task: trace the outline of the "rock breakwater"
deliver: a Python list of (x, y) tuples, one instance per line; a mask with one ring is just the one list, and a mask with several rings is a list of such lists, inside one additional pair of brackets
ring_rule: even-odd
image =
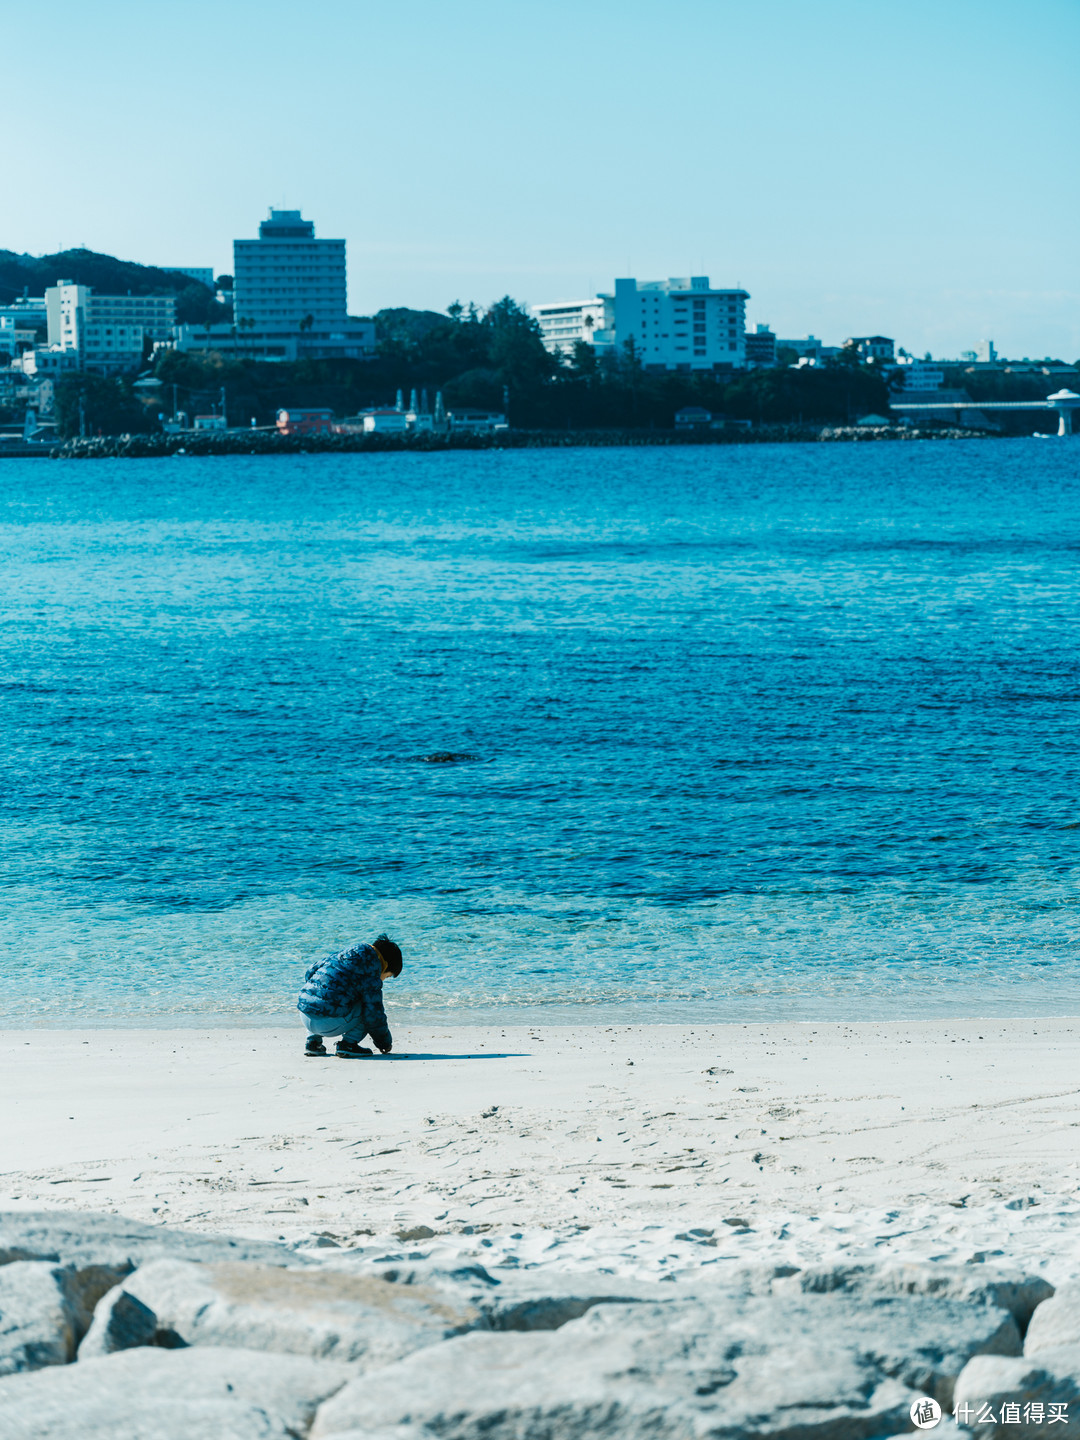
[[(877, 1440), (913, 1431), (912, 1404), (933, 1399), (947, 1415), (938, 1434), (1042, 1435), (1050, 1408), (1080, 1404), (1080, 1292), (997, 1266), (900, 1265), (719, 1267), (673, 1283), (618, 1280), (597, 1270), (492, 1274), (482, 1266), (389, 1265), (349, 1250), (262, 1245), (71, 1213), (0, 1216), (0, 1433), (8, 1440), (135, 1440), (227, 1435), (236, 1440), (553, 1440), (646, 1440)], [(1000, 1420), (1007, 1405), (1042, 1419)]]
[(471, 434), (367, 435), (341, 434), (290, 436), (264, 431), (195, 432), (181, 435), (131, 434), (73, 439), (47, 452), (57, 459), (159, 458), (193, 456), (216, 456), (369, 453), (421, 453), (520, 449), (697, 446), (885, 440), (905, 441), (987, 437), (987, 432), (949, 428), (920, 430), (904, 426), (857, 427), (792, 424), (682, 432), (658, 430), (507, 431)]

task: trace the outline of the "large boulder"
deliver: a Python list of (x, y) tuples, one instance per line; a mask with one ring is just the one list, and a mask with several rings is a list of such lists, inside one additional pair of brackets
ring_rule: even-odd
[(80, 1270), (34, 1261), (17, 1261), (0, 1268), (0, 1376), (69, 1362), (74, 1356), (76, 1347), (89, 1326), (95, 1305), (115, 1281), (116, 1272), (92, 1265)]
[(37, 1212), (0, 1212), (0, 1267), (15, 1261), (39, 1260), (82, 1268), (95, 1265), (114, 1269), (121, 1275), (150, 1259), (166, 1257), (206, 1261), (247, 1260), (270, 1264), (298, 1263), (295, 1254), (285, 1246), (194, 1233), (145, 1224), (113, 1215)]
[(800, 1270), (787, 1278), (771, 1281), (768, 1286), (770, 1293), (782, 1294), (794, 1289), (807, 1293), (827, 1293), (842, 1292), (855, 1296), (888, 1295), (924, 1295), (971, 1304), (989, 1304), (1010, 1312), (1023, 1335), (1035, 1310), (1054, 1294), (1054, 1287), (1042, 1278), (1011, 1270), (910, 1263), (879, 1265), (823, 1265)]
[(312, 1437), (330, 1437), (366, 1430), (382, 1438), (407, 1425), (458, 1440), (585, 1440), (686, 1440), (690, 1437), (798, 1436), (853, 1440), (909, 1430), (909, 1406), (917, 1394), (930, 1394), (948, 1409), (957, 1374), (974, 1353), (1018, 1354), (1021, 1340), (1013, 1317), (997, 1307), (922, 1296), (822, 1294), (767, 1296), (719, 1291), (660, 1304), (599, 1305), (556, 1331), (537, 1333), (476, 1333), (448, 1341), (350, 1384), (319, 1409)]
[(351, 1372), (343, 1366), (298, 1357), (211, 1348), (174, 1351), (139, 1349), (81, 1364), (0, 1380), (0, 1434), (7, 1440), (230, 1440), (292, 1440), (306, 1434), (318, 1404), (339, 1389)]
[(73, 1358), (76, 1342), (75, 1328), (61, 1269), (43, 1262), (18, 1262), (0, 1269), (0, 1375), (65, 1364)]
[[(495, 1277), (480, 1264), (466, 1264), (448, 1269), (443, 1263), (428, 1260), (379, 1268), (375, 1273), (397, 1286), (421, 1286), (478, 1313), (476, 1328), (503, 1330), (543, 1330), (559, 1328), (601, 1303), (665, 1302), (677, 1297), (671, 1284), (622, 1278), (599, 1270), (546, 1270), (511, 1272)], [(332, 1257), (324, 1268), (343, 1274), (357, 1274), (360, 1266), (346, 1257)]]
[(79, 1354), (80, 1361), (145, 1343), (160, 1346), (230, 1346), (362, 1363), (367, 1367), (384, 1364), (473, 1327), (482, 1320), (476, 1310), (423, 1286), (398, 1286), (373, 1275), (357, 1275), (309, 1268), (287, 1269), (242, 1263), (200, 1264), (159, 1259), (141, 1267), (103, 1298)]
[(1073, 1283), (1064, 1286), (1036, 1309), (1027, 1330), (1024, 1348), (1025, 1355), (1035, 1355), (1047, 1350), (1073, 1347), (1080, 1350), (1080, 1285)]
[[(974, 1357), (964, 1368), (956, 1381), (954, 1401), (959, 1422), (986, 1440), (1037, 1440), (1047, 1434), (1067, 1434), (1068, 1421), (1075, 1421), (1080, 1403), (1080, 1346), (1040, 1349), (1037, 1354), (1020, 1358), (1001, 1358), (987, 1355)], [(1065, 1423), (1059, 1433), (1054, 1427), (1064, 1417)], [(1058, 1419), (1052, 1419), (1054, 1406)]]

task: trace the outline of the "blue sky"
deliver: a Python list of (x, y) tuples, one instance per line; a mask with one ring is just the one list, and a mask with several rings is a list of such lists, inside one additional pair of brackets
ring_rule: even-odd
[(410, 0), (404, 5), (253, 0), (56, 0), (46, 8), (2, 0), (6, 142), (0, 203), (0, 248), (40, 253), (78, 244), (145, 262), (231, 267), (231, 239), (253, 234), (270, 204), (301, 208), (323, 235), (348, 239), (352, 313), (394, 304), (441, 309), (456, 298), (486, 303), (507, 292), (529, 303), (591, 294), (625, 273), (648, 279), (700, 272), (751, 291), (748, 315), (792, 336), (812, 332), (834, 343), (853, 333), (884, 332), (918, 353), (955, 354), (990, 336), (1007, 355), (1080, 357), (1076, 144), (1080, 106), (1080, 0), (542, 0)]

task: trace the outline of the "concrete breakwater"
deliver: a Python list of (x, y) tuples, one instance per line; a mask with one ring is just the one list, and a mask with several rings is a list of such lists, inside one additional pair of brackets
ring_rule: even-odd
[(490, 434), (338, 435), (285, 436), (265, 431), (199, 432), (180, 435), (136, 434), (73, 439), (44, 453), (58, 459), (164, 458), (176, 456), (269, 455), (467, 451), (546, 448), (645, 447), (895, 440), (904, 441), (986, 437), (986, 432), (954, 428), (916, 429), (908, 426), (842, 427), (794, 424), (681, 432), (657, 430), (504, 431)]
[(771, 1265), (699, 1273), (693, 1282), (658, 1283), (615, 1276), (601, 1269), (492, 1273), (480, 1263), (448, 1268), (413, 1250), (416, 1231), (386, 1236), (386, 1253), (370, 1260), (320, 1236), (299, 1247), (243, 1241), (69, 1211), (0, 1215), (0, 1432), (9, 1440), (76, 1434), (83, 1440), (188, 1440), (197, 1433), (255, 1440), (364, 1436), (364, 1440), (549, 1440), (553, 1434), (631, 1440), (838, 1440), (874, 1440), (911, 1432), (916, 1418), (937, 1407), (947, 1416), (942, 1433), (1029, 1436), (1076, 1401), (1080, 1382), (1080, 1290), (996, 1266), (855, 1265), (809, 1268)]

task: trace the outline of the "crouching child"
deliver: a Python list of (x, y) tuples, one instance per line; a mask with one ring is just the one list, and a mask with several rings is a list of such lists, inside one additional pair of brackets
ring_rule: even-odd
[(316, 1057), (329, 1054), (323, 1043), (324, 1036), (340, 1036), (335, 1047), (336, 1056), (347, 1058), (370, 1056), (372, 1051), (362, 1046), (361, 1041), (368, 1035), (381, 1053), (386, 1054), (392, 1050), (392, 1039), (383, 1004), (382, 990), (384, 978), (400, 976), (402, 968), (401, 951), (395, 942), (383, 933), (370, 945), (361, 943), (315, 962), (307, 971), (297, 1004), (309, 1033), (304, 1054)]

